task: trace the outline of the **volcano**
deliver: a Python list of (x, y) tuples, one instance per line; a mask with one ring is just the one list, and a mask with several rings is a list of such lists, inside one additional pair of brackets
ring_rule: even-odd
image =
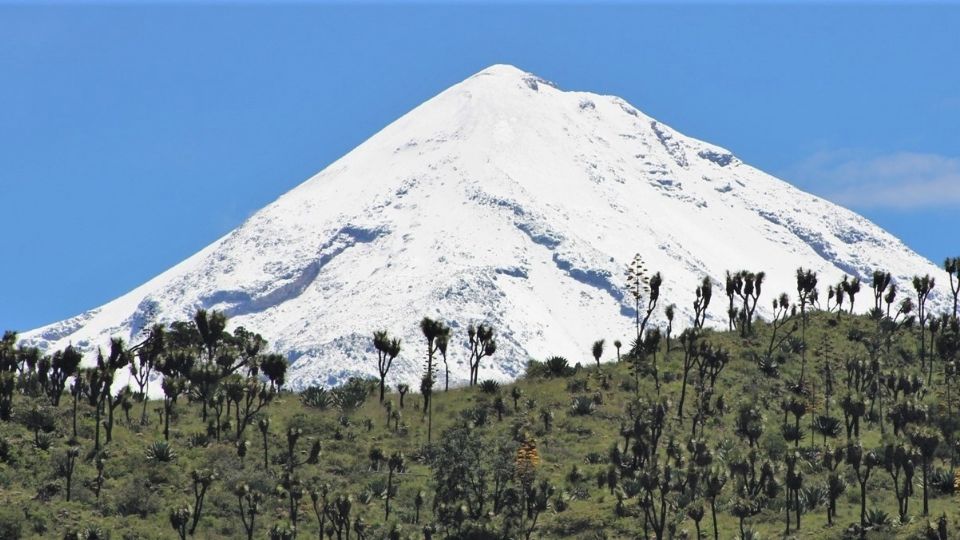
[(695, 288), (706, 275), (717, 283), (707, 323), (726, 326), (726, 308), (722, 285), (725, 272), (744, 269), (767, 272), (758, 311), (761, 316), (774, 296), (796, 290), (795, 271), (800, 266), (819, 273), (821, 289), (849, 274), (867, 280), (877, 268), (891, 272), (903, 291), (914, 274), (930, 274), (945, 285), (947, 274), (867, 219), (749, 166), (725, 149), (682, 135), (616, 97), (562, 90), (548, 81), (508, 65), (494, 65), (453, 86), (413, 110), (198, 253), (116, 300), (77, 316), (23, 334), (23, 343), (51, 351), (71, 344), (89, 351), (117, 336), (136, 342), (152, 324), (191, 318), (197, 308), (226, 311), (231, 324), (259, 332), (291, 362), (287, 380), (294, 389), (313, 384), (334, 385), (351, 376), (376, 374), (371, 332), (383, 328), (402, 339), (402, 349), (388, 380), (418, 386), (426, 351), (418, 323), (425, 315), (445, 321), (454, 329), (449, 348), (452, 382), (467, 381), (466, 326), (484, 322), (494, 327), (499, 350), (481, 367), (480, 378), (507, 379), (520, 375), (528, 359), (562, 354), (572, 363), (592, 361), (589, 347), (598, 338), (629, 340), (634, 333), (632, 298), (626, 291), (624, 269), (639, 252), (650, 270), (663, 273), (662, 298), (653, 320), (663, 320), (663, 306), (675, 302), (678, 328), (691, 319)]

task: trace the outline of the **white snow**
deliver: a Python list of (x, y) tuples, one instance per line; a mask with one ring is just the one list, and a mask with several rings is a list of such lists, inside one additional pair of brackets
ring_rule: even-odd
[(120, 298), (84, 314), (25, 333), (22, 342), (53, 350), (71, 344), (90, 350), (116, 334), (132, 341), (153, 323), (189, 318), (197, 308), (226, 310), (232, 325), (258, 331), (291, 360), (291, 385), (334, 384), (352, 375), (375, 375), (371, 333), (382, 327), (403, 338), (403, 348), (389, 379), (417, 387), (426, 351), (417, 324), (424, 315), (442, 319), (453, 325), (456, 340), (449, 346), (454, 380), (466, 381), (466, 324), (488, 322), (496, 328), (499, 351), (482, 367), (480, 378), (507, 379), (521, 373), (527, 359), (557, 354), (588, 363), (591, 342), (600, 338), (630, 340), (633, 329), (622, 277), (625, 266), (637, 252), (665, 278), (661, 306), (676, 302), (681, 320), (691, 316), (694, 290), (704, 274), (718, 281), (709, 320), (725, 324), (724, 271), (746, 269), (768, 273), (760, 304), (762, 312), (776, 294), (795, 291), (794, 272), (799, 265), (819, 272), (821, 295), (847, 272), (866, 280), (857, 306), (867, 308), (869, 276), (875, 268), (890, 271), (905, 291), (913, 274), (934, 274), (942, 291), (948, 280), (943, 271), (864, 218), (744, 164), (726, 150), (679, 134), (616, 97), (565, 91), (511, 66), (495, 65), (450, 88), (398, 119), (335, 163), (252, 216), (244, 224), (190, 258)]

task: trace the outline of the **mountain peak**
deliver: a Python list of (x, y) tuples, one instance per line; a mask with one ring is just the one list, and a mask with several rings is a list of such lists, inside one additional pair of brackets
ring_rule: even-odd
[(488, 75), (506, 77), (521, 77), (533, 75), (511, 64), (494, 64), (487, 67), (471, 76), (471, 78), (481, 76)]
[[(151, 324), (190, 319), (197, 308), (224, 310), (233, 324), (259, 332), (292, 363), (288, 378), (294, 387), (335, 384), (350, 376), (374, 374), (371, 333), (382, 328), (403, 340), (403, 348), (389, 382), (418, 383), (424, 354), (418, 322), (424, 315), (450, 322), (454, 332), (450, 346), (451, 382), (466, 380), (464, 326), (485, 321), (497, 330), (498, 352), (482, 369), (481, 378), (507, 379), (521, 373), (528, 359), (557, 354), (588, 363), (590, 346), (596, 338), (630, 339), (633, 307), (620, 277), (626, 264), (639, 252), (651, 270), (663, 272), (662, 302), (677, 304), (677, 322), (689, 318), (694, 288), (707, 276), (722, 285), (725, 270), (766, 270), (765, 298), (795, 289), (794, 272), (800, 266), (820, 273), (820, 283), (836, 283), (845, 273), (867, 279), (874, 269), (889, 270), (897, 281), (928, 273), (947, 281), (941, 270), (865, 219), (744, 164), (727, 151), (686, 136), (645, 115), (620, 98), (557, 90), (552, 83), (510, 65), (493, 65), (450, 88), (402, 117), (306, 182), (287, 193), (207, 248), (120, 298), (78, 316), (24, 334), (24, 342), (50, 350), (72, 344), (89, 352), (116, 335), (135, 342)], [(725, 325), (725, 309), (716, 300), (708, 312), (708, 324)]]

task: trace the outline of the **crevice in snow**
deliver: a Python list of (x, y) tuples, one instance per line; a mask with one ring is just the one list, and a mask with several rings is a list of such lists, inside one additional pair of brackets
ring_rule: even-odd
[(757, 213), (765, 219), (786, 229), (801, 240), (823, 259), (842, 271), (849, 275), (866, 279), (867, 269), (858, 268), (852, 264), (843, 260), (821, 233), (801, 226), (789, 219), (783, 219), (773, 212), (761, 210)]
[[(319, 257), (299, 270), (288, 275), (295, 276), (279, 287), (253, 295), (245, 291), (229, 290), (221, 290), (200, 298), (201, 305), (208, 307), (216, 306), (226, 312), (228, 316), (233, 317), (262, 311), (268, 308), (276, 306), (299, 296), (316, 280), (324, 266), (346, 250), (360, 243), (369, 243), (390, 232), (384, 227), (370, 229), (348, 225), (339, 230), (333, 237), (319, 249)], [(222, 304), (233, 304), (227, 306)]]
[(731, 153), (714, 151), (714, 150), (705, 149), (699, 152), (697, 156), (714, 163), (721, 167), (725, 167), (734, 161), (734, 157)]
[(650, 125), (660, 143), (677, 164), (683, 167), (688, 167), (688, 162), (685, 153), (681, 144), (666, 127), (655, 121), (651, 121)]

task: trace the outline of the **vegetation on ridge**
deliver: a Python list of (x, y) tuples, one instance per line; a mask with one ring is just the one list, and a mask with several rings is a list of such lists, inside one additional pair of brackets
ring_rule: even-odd
[[(697, 319), (684, 329), (670, 315), (661, 329), (652, 316), (660, 299), (660, 273), (648, 275), (639, 256), (628, 269), (628, 288), (637, 308), (636, 337), (610, 351), (601, 338), (584, 352), (587, 367), (559, 357), (530, 362), (526, 375), (510, 385), (481, 379), (484, 363), (496, 361), (495, 328), (471, 325), (466, 341), (455, 341), (451, 324), (424, 318), (422, 343), (402, 343), (380, 330), (372, 333), (371, 363), (380, 377), (350, 380), (335, 388), (312, 387), (297, 395), (285, 390), (286, 360), (268, 352), (264, 338), (241, 327), (229, 332), (224, 314), (199, 310), (193, 320), (152, 327), (143, 341), (132, 345), (116, 338), (89, 368), (73, 347), (48, 355), (17, 344), (16, 334), (8, 331), (0, 342), (0, 532), (2, 538), (475, 538), (952, 538), (960, 534), (960, 512), (954, 494), (960, 457), (957, 376), (960, 334), (955, 301), (960, 290), (957, 259), (945, 263), (955, 310), (943, 315), (928, 311), (934, 279), (921, 276), (899, 285), (886, 273), (876, 271), (868, 288), (854, 277), (829, 286), (821, 299), (816, 273), (798, 269), (796, 293), (771, 296), (763, 291), (764, 272), (729, 272), (721, 288), (706, 278), (690, 293)], [(403, 353), (426, 358), (420, 393), (411, 395), (406, 384), (389, 389), (391, 361)], [(448, 389), (448, 356), (469, 358), (470, 385)], [(715, 288), (725, 297), (726, 332), (704, 327)], [(145, 400), (147, 382), (162, 374), (162, 400)], [(855, 302), (868, 291), (869, 314), (853, 315)], [(760, 301), (772, 304), (771, 321), (755, 315)], [(128, 372), (134, 388), (113, 388)]]

